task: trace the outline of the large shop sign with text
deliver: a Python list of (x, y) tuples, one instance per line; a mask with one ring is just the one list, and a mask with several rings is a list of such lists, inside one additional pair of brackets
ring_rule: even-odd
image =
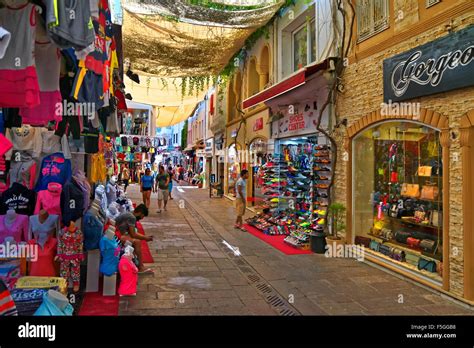
[(384, 102), (400, 101), (447, 91), (474, 85), (474, 24), (467, 28), (388, 59), (384, 60), (383, 66), (384, 78)]
[(318, 115), (317, 111), (310, 110), (312, 111), (296, 112), (292, 114), (286, 112), (283, 117), (272, 122), (272, 138), (280, 138), (292, 136), (303, 135), (316, 132), (317, 128), (317, 119)]

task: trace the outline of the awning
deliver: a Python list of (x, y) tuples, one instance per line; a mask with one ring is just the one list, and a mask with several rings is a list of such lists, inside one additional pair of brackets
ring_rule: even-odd
[(329, 65), (330, 58), (329, 58), (320, 63), (311, 65), (304, 68), (282, 81), (270, 87), (247, 99), (243, 101), (243, 108), (246, 109), (279, 96), (301, 86), (305, 84), (309, 77), (319, 71), (328, 69)]

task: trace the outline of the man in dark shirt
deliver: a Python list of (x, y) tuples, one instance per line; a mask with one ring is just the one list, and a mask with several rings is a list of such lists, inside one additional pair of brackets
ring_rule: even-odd
[(144, 240), (148, 242), (153, 240), (153, 236), (146, 236), (136, 232), (136, 222), (142, 219), (148, 215), (148, 208), (143, 204), (139, 204), (132, 213), (129, 212), (123, 213), (116, 218), (115, 223), (116, 228), (118, 229), (121, 235), (121, 241), (124, 245), (129, 240), (132, 244), (135, 252), (138, 258), (139, 264), (138, 268), (140, 273), (151, 273), (154, 271), (151, 269), (146, 269), (143, 263), (142, 258), (141, 241)]

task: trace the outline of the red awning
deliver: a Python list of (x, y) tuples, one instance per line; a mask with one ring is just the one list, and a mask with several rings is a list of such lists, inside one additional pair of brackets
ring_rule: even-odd
[(243, 101), (243, 108), (245, 109), (256, 105), (260, 103), (264, 102), (288, 92), (303, 85), (307, 81), (308, 77), (312, 75), (321, 70), (326, 70), (329, 66), (329, 59), (327, 59), (322, 62), (318, 64), (314, 64), (307, 67), (299, 71), (293, 75), (270, 87), (247, 99)]

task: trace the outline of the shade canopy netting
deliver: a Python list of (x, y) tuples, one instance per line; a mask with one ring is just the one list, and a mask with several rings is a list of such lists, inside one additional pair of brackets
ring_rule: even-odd
[(174, 79), (170, 78), (165, 79), (152, 76), (140, 75), (140, 84), (135, 83), (126, 76), (124, 82), (127, 87), (127, 91), (131, 93), (134, 101), (141, 103), (152, 105), (154, 108), (154, 113), (156, 117), (156, 127), (163, 127), (171, 126), (187, 119), (191, 114), (197, 104), (205, 97), (205, 91), (202, 91), (193, 96), (182, 96), (181, 91), (181, 86), (182, 80), (178, 78)]
[[(134, 100), (156, 106), (157, 127), (171, 126), (187, 119), (193, 111), (197, 103), (203, 99), (205, 92), (201, 91), (191, 97), (183, 96), (181, 85), (183, 77), (216, 76), (224, 69), (231, 59), (245, 44), (246, 39), (257, 29), (267, 23), (283, 4), (284, 0), (252, 0), (248, 1), (234, 0), (221, 0), (216, 2), (225, 5), (239, 5), (238, 10), (229, 10), (193, 5), (187, 0), (123, 0), (124, 12), (123, 37), (124, 58), (130, 61), (132, 70), (140, 75), (141, 84), (137, 84), (126, 78), (125, 83)], [(242, 2), (252, 6), (247, 8)]]
[(125, 10), (123, 31), (124, 57), (130, 59), (134, 70), (151, 74), (162, 77), (170, 77), (216, 75), (224, 68), (235, 53), (242, 48), (249, 35), (268, 22), (284, 2), (280, 0), (261, 1), (262, 6), (256, 9), (232, 11), (215, 9), (202, 6), (191, 5), (186, 0), (125, 0), (123, 4)]

